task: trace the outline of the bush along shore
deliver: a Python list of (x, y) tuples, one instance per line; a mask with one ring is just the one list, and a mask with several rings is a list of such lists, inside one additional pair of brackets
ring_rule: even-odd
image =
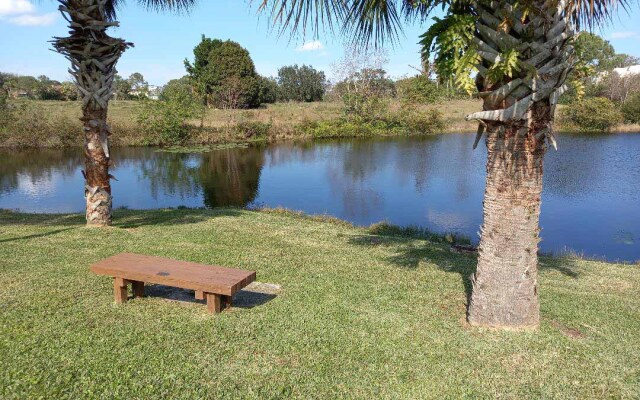
[[(277, 103), (250, 110), (193, 109), (165, 102), (123, 100), (111, 102), (109, 121), (113, 134), (110, 139), (112, 146), (183, 146), (241, 144), (299, 139), (303, 140), (325, 138), (407, 135), (427, 135), (441, 133), (474, 133), (478, 125), (473, 121), (465, 121), (465, 116), (480, 109), (481, 105), (478, 100), (448, 100), (438, 104), (418, 105), (392, 101), (371, 110), (361, 110), (360, 114), (346, 113), (343, 102)], [(78, 146), (82, 140), (81, 124), (79, 120), (80, 106), (77, 102), (23, 100), (10, 103), (0, 113), (0, 147), (23, 148), (36, 148), (41, 147), (58, 148)], [(582, 105), (561, 107), (557, 123), (560, 131), (579, 131), (608, 130), (614, 132), (640, 132), (640, 125), (627, 119), (622, 125), (619, 118), (604, 121), (591, 113), (585, 117), (580, 112)]]
[[(505, 398), (635, 398), (640, 391), (640, 317), (640, 267), (571, 258), (541, 257), (539, 280), (542, 322), (538, 333), (518, 333), (468, 328), (465, 322), (465, 307), (477, 256), (451, 251), (450, 241), (417, 229), (401, 229), (382, 224), (363, 229), (330, 218), (304, 217), (285, 211), (258, 212), (227, 208), (208, 210), (115, 210), (114, 227), (87, 231), (83, 215), (33, 215), (0, 211), (0, 285), (7, 290), (0, 291), (0, 398), (334, 398), (494, 398), (498, 393)], [(237, 296), (232, 308), (212, 318), (190, 292), (171, 292), (148, 285), (145, 296), (117, 307), (113, 303), (113, 281), (90, 272), (90, 264), (121, 252), (131, 252), (258, 271), (257, 278), (263, 286)]]
[[(372, 117), (345, 115), (338, 103), (293, 103), (271, 104), (264, 108), (252, 110), (227, 110), (205, 109), (197, 113), (168, 102), (136, 101), (116, 101), (110, 108), (111, 144), (115, 146), (147, 146), (202, 145), (261, 141), (272, 142), (281, 140), (341, 137), (355, 137), (434, 134), (444, 132), (448, 119), (436, 108), (412, 108), (390, 107)], [(1, 116), (0, 147), (76, 147), (82, 140), (81, 124), (78, 119), (79, 105), (74, 102), (23, 101), (12, 105)]]

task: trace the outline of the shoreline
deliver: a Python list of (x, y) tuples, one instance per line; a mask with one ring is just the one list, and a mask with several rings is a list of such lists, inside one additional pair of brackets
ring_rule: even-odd
[[(124, 207), (113, 208), (114, 228), (122, 224), (118, 219), (121, 215), (153, 213), (171, 213), (200, 214), (205, 215), (223, 212), (238, 212), (261, 213), (294, 218), (304, 221), (310, 221), (335, 225), (382, 235), (392, 235), (412, 239), (418, 239), (449, 246), (452, 254), (457, 247), (477, 249), (477, 242), (472, 241), (469, 237), (453, 232), (434, 232), (424, 227), (413, 225), (396, 225), (383, 220), (367, 225), (358, 225), (344, 219), (328, 214), (315, 214), (284, 207), (270, 207), (266, 206), (258, 207), (217, 207), (213, 208), (177, 206), (151, 209), (139, 209)], [(537, 257), (561, 260), (577, 260), (629, 266), (640, 266), (640, 259), (635, 261), (619, 260), (609, 260), (604, 256), (587, 256), (570, 249), (564, 251), (560, 253), (544, 252), (539, 249)], [(72, 212), (25, 212), (18, 209), (6, 209), (0, 208), (0, 222), (7, 217), (41, 218), (45, 217), (80, 219), (84, 222), (84, 211)], [(473, 252), (467, 252), (474, 256)]]
[[(441, 103), (415, 106), (416, 115), (422, 118), (415, 120), (401, 121), (405, 117), (401, 102), (390, 102), (387, 116), (378, 121), (362, 122), (342, 120), (342, 105), (338, 102), (290, 103), (274, 103), (258, 109), (233, 110), (207, 109), (202, 120), (189, 120), (191, 134), (189, 139), (179, 146), (185, 147), (206, 146), (243, 145), (255, 143), (279, 143), (289, 141), (312, 141), (317, 139), (413, 136), (428, 136), (440, 134), (472, 134), (476, 132), (477, 122), (463, 119), (466, 115), (481, 109), (481, 101), (474, 99), (445, 101)], [(82, 142), (82, 130), (79, 121), (80, 105), (76, 102), (44, 101), (29, 100), (24, 102), (35, 114), (29, 117), (21, 131), (12, 133), (0, 132), (0, 149), (60, 149), (78, 147)], [(142, 131), (136, 120), (142, 105), (137, 101), (119, 100), (110, 105), (109, 122), (114, 133), (109, 142), (111, 147), (142, 147), (157, 146), (161, 144), (158, 137)], [(617, 126), (609, 133), (594, 132), (590, 133), (566, 127), (559, 120), (559, 133), (584, 134), (611, 134), (640, 132), (640, 125), (624, 124)]]
[[(137, 142), (131, 143), (119, 143), (117, 136), (117, 130), (114, 134), (115, 143), (111, 144), (109, 148), (152, 148), (163, 149), (182, 148), (186, 150), (181, 152), (192, 152), (213, 151), (221, 149), (234, 148), (266, 144), (295, 143), (295, 142), (310, 143), (322, 141), (348, 139), (364, 139), (410, 137), (425, 137), (441, 135), (474, 135), (476, 131), (465, 131), (446, 129), (447, 130), (428, 133), (400, 133), (365, 135), (350, 135), (316, 136), (308, 134), (287, 135), (283, 137), (240, 140), (221, 140), (188, 142), (180, 145), (172, 145), (146, 144)], [(556, 131), (556, 135), (590, 135), (605, 136), (629, 134), (640, 134), (640, 125), (629, 124), (617, 127), (609, 132), (586, 131), (567, 129)], [(0, 143), (0, 150), (66, 150), (83, 147), (79, 144), (66, 146), (50, 145), (25, 146), (21, 145), (8, 145)], [(209, 147), (205, 150), (199, 149)]]

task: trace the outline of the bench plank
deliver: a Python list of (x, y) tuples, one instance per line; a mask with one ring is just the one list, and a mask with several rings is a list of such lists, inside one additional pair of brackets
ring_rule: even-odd
[(220, 295), (231, 296), (256, 279), (256, 272), (175, 260), (159, 257), (129, 253), (122, 253), (97, 262), (91, 266), (91, 270), (98, 275), (105, 275), (123, 279), (127, 281), (134, 281), (160, 284)]

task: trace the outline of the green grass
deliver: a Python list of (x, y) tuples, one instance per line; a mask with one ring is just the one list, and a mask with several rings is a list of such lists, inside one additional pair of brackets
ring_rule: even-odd
[[(473, 329), (464, 324), (468, 275), (474, 270), (475, 257), (451, 253), (446, 243), (425, 240), (424, 232), (377, 226), (370, 230), (320, 218), (304, 218), (291, 213), (220, 209), (198, 210), (116, 211), (114, 228), (86, 229), (80, 215), (29, 215), (0, 211), (0, 398), (14, 398), (368, 398), (638, 398), (640, 391), (640, 267), (564, 258), (542, 258), (540, 278), (542, 325), (538, 332), (520, 333)], [(111, 279), (90, 274), (89, 264), (122, 251), (127, 251), (256, 270), (259, 281), (282, 285), (282, 294), (254, 308), (235, 308), (212, 318), (201, 304), (170, 301), (161, 297), (145, 297), (117, 307), (113, 304)]]

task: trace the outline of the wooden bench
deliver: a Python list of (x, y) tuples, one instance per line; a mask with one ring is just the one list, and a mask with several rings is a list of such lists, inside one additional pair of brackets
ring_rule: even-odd
[(112, 276), (114, 280), (114, 292), (115, 302), (119, 304), (127, 302), (127, 284), (131, 284), (134, 297), (142, 297), (144, 293), (144, 283), (151, 283), (194, 290), (196, 299), (202, 300), (206, 299), (208, 311), (213, 314), (221, 312), (224, 303), (227, 307), (231, 307), (231, 298), (235, 293), (255, 280), (257, 272), (220, 267), (145, 255), (129, 253), (122, 253), (103, 260), (91, 266), (91, 270), (98, 275)]

